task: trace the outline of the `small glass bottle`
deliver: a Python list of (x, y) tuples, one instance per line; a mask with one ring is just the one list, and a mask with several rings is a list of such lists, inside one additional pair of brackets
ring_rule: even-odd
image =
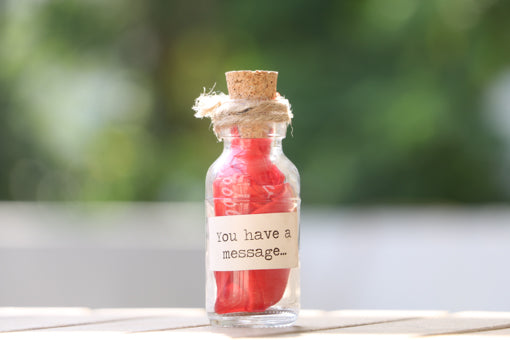
[[(206, 308), (212, 325), (227, 327), (274, 327), (291, 325), (296, 321), (299, 310), (300, 287), (299, 280), (299, 260), (298, 256), (300, 199), (299, 194), (299, 174), (295, 166), (283, 153), (282, 140), (285, 136), (288, 123), (262, 120), (223, 126), (215, 130), (224, 144), (223, 152), (208, 170), (206, 181), (207, 245), (206, 252)], [(230, 97), (238, 99), (262, 99), (255, 89), (263, 83), (272, 81), (266, 79), (265, 71), (239, 71), (227, 73), (227, 83), (230, 76), (236, 77), (235, 86), (229, 86)], [(274, 79), (274, 93), (276, 97), (276, 79)]]

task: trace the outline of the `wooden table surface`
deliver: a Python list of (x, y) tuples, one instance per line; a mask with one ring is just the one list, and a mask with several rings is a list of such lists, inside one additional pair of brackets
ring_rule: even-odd
[(429, 337), (444, 339), (510, 339), (510, 313), (502, 312), (465, 312), (451, 313), (440, 311), (397, 311), (357, 310), (324, 311), (314, 310), (303, 310), (295, 326), (284, 328), (249, 329), (237, 328), (214, 328), (210, 326), (204, 310), (200, 309), (100, 309), (78, 308), (0, 308), (0, 339), (7, 338), (37, 339), (52, 338), (78, 339), (96, 337), (107, 338), (128, 337), (149, 338), (158, 337), (176, 339), (236, 339), (260, 337), (267, 338), (297, 338), (302, 339), (315, 338), (364, 339), (403, 339)]

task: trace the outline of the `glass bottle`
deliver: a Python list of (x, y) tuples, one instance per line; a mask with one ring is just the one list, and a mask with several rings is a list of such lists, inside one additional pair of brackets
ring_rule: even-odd
[(299, 174), (295, 166), (283, 153), (282, 144), (288, 123), (259, 122), (252, 125), (222, 127), (217, 132), (224, 145), (223, 153), (209, 168), (206, 179), (207, 246), (206, 251), (206, 308), (212, 324), (217, 326), (274, 327), (291, 325), (296, 321), (299, 310), (300, 293), (298, 248), (300, 199)]

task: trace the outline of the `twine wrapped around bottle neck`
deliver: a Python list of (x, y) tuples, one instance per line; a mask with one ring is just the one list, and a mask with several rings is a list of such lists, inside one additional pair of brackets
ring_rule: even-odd
[(213, 126), (216, 136), (220, 139), (219, 131), (224, 127), (238, 126), (240, 137), (245, 138), (263, 138), (268, 136), (270, 128), (268, 123), (290, 123), (293, 116), (291, 110), (289, 101), (277, 93), (275, 99), (232, 99), (227, 95), (223, 93), (204, 93), (196, 99), (193, 109), (196, 112), (195, 117), (200, 118), (209, 117)]

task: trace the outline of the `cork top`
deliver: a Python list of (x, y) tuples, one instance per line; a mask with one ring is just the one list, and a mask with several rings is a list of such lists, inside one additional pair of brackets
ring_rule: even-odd
[(228, 86), (229, 95), (231, 99), (251, 99), (270, 100), (276, 98), (276, 89), (278, 72), (272, 71), (234, 71), (226, 72), (227, 88)]

